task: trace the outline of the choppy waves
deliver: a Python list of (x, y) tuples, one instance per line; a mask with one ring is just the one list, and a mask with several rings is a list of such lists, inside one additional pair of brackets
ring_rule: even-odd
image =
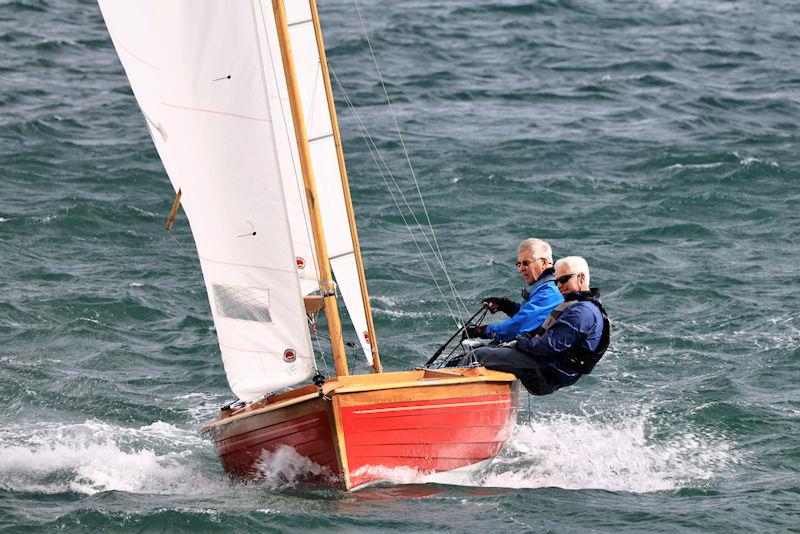
[[(593, 1), (377, 3), (360, 5), (384, 79), (371, 70), (367, 45), (350, 2), (324, 2), (321, 7), (330, 60), (421, 222), (425, 220), (403, 152), (408, 149), (457, 298), (432, 257), (418, 258), (426, 237), (405, 227), (358, 132), (356, 119), (340, 98), (339, 115), (383, 363), (391, 371), (421, 365), (487, 295), (516, 297), (520, 284), (513, 264), (518, 240), (533, 235), (550, 240), (556, 256), (586, 255), (615, 325), (614, 342), (598, 368), (571, 388), (531, 401), (531, 423), (522, 418), (502, 455), (488, 467), (457, 480), (404, 470), (384, 470), (385, 484), (353, 496), (296, 487), (316, 467), (286, 450), (263, 458), (265, 478), (249, 485), (229, 482), (209, 445), (195, 431), (230, 399), (187, 222), (181, 213), (171, 236), (162, 230), (173, 196), (96, 7), (65, 0), (28, 0), (0, 3), (0, 112), (0, 399), (6, 409), (0, 432), (0, 510), (14, 528), (135, 530), (308, 528), (357, 530), (472, 531), (508, 526), (563, 532), (575, 517), (609, 531), (779, 529), (790, 526), (798, 489), (800, 409), (795, 390), (800, 371), (800, 306), (793, 297), (799, 278), (800, 129), (798, 7), (792, 2)], [(383, 103), (381, 81), (392, 96), (394, 115)], [(557, 506), (564, 522), (543, 520)], [(405, 135), (402, 145), (394, 132), (395, 117)]]

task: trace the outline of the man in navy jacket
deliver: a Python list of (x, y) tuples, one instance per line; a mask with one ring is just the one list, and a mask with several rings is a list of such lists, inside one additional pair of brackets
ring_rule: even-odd
[(499, 347), (483, 347), (469, 354), (486, 368), (513, 373), (531, 393), (537, 395), (549, 394), (562, 387), (572, 385), (584, 374), (588, 374), (603, 355), (608, 346), (610, 338), (610, 323), (601, 302), (597, 289), (590, 288), (588, 263), (582, 257), (573, 256), (559, 259), (555, 266), (555, 279), (559, 289), (565, 300), (555, 308), (542, 326), (519, 337), (514, 341)]
[(522, 241), (519, 246), (516, 265), (518, 271), (526, 284), (522, 291), (522, 300), (518, 303), (505, 298), (489, 297), (482, 302), (492, 314), (501, 310), (511, 318), (498, 323), (467, 327), (466, 337), (471, 338), (479, 337), (500, 341), (511, 341), (521, 334), (533, 330), (541, 325), (553, 309), (564, 300), (554, 282), (554, 273), (551, 247), (547, 242), (536, 238), (530, 238)]

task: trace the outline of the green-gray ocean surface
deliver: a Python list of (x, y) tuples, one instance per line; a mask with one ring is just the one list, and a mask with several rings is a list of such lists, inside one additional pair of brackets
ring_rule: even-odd
[[(585, 255), (617, 328), (611, 350), (592, 374), (552, 396), (524, 400), (516, 432), (497, 461), (465, 486), (436, 484), (399, 472), (394, 483), (351, 494), (293, 487), (300, 464), (281, 463), (281, 475), (253, 484), (230, 483), (198, 429), (230, 397), (187, 222), (181, 214), (172, 238), (162, 229), (172, 201), (171, 190), (95, 3), (76, 0), (0, 1), (0, 404), (0, 531), (249, 531), (555, 532), (800, 531), (800, 273), (800, 154), (800, 6), (793, 0), (539, 0), (366, 2), (359, 4), (454, 285), (472, 309), (489, 294), (515, 296), (521, 286), (513, 265), (518, 239), (536, 235), (552, 242), (556, 256)], [(355, 116), (336, 95), (383, 362), (390, 371), (419, 366), (454, 327), (358, 131)], [(415, 191), (351, 1), (320, 1), (330, 62), (410, 199)]]

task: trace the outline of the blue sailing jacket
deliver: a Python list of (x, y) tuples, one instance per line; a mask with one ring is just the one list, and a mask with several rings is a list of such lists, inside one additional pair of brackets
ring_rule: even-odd
[(530, 294), (527, 300), (523, 299), (521, 303), (515, 303), (519, 309), (512, 317), (502, 322), (486, 325), (484, 332), (485, 337), (499, 341), (508, 341), (514, 339), (523, 333), (531, 331), (541, 326), (553, 309), (564, 300), (553, 280), (553, 269), (551, 268), (543, 272), (537, 281), (525, 290)]

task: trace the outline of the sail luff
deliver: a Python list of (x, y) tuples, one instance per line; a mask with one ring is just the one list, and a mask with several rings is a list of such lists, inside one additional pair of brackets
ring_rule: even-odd
[(281, 53), (281, 57), (285, 75), (301, 166), (313, 236), (322, 295), (324, 299), (326, 316), (334, 360), (334, 365), (337, 376), (349, 375), (335, 291), (319, 207), (311, 162), (310, 148), (308, 142), (297, 80), (293, 61), (288, 27), (283, 0), (273, 0), (272, 5)]
[(348, 221), (355, 259), (361, 293), (367, 324), (369, 336), (369, 343), (372, 354), (372, 371), (378, 373), (382, 370), (380, 359), (364, 269), (352, 202), (347, 172), (343, 154), (342, 144), (331, 86), (330, 78), (316, 0), (309, 0), (311, 13), (320, 61), (320, 65), (334, 140)]

